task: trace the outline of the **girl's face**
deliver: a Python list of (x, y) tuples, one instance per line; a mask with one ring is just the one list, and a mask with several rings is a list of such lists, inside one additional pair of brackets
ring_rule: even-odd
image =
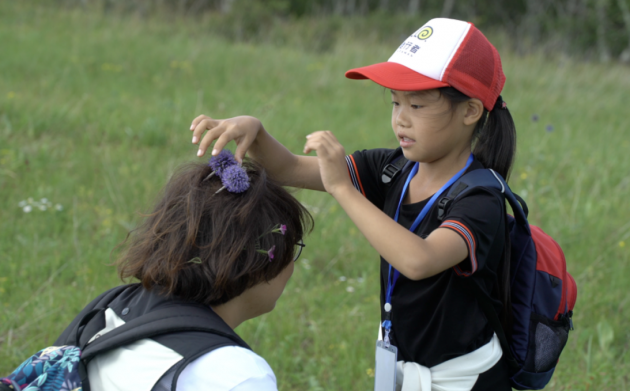
[(440, 92), (436, 89), (423, 91), (399, 91), (391, 90), (393, 108), (392, 113), (392, 127), (406, 158), (413, 161), (428, 163), (434, 162), (453, 152), (459, 153), (466, 148), (470, 148), (473, 127), (468, 126), (464, 120), (467, 110), (465, 102), (452, 108), (448, 100), (441, 96)]

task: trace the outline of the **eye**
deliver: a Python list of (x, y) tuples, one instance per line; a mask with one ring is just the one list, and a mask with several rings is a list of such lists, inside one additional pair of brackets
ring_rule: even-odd
[(394, 105), (392, 106), (399, 106), (399, 103), (395, 101), (390, 102)]
[(416, 109), (422, 108), (422, 106), (420, 105), (411, 105), (411, 108), (415, 110)]

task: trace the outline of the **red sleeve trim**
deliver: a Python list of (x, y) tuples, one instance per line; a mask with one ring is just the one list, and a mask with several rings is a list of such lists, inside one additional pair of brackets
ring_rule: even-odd
[(362, 185), (354, 157), (351, 155), (347, 155), (346, 158), (349, 174), (355, 188), (359, 191), (365, 196), (366, 196), (364, 189)]
[(459, 222), (452, 220), (448, 220), (440, 225), (440, 228), (447, 228), (453, 230), (462, 236), (466, 243), (468, 247), (469, 253), (469, 257), (471, 261), (472, 269), (470, 272), (462, 270), (459, 265), (453, 266), (454, 270), (458, 275), (463, 276), (470, 276), (475, 273), (478, 267), (476, 256), (476, 243), (474, 237), (471, 232), (466, 226)]

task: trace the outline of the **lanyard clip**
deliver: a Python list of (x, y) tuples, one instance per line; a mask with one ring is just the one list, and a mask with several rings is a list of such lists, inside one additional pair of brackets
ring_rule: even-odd
[(391, 329), (391, 320), (386, 320), (382, 322), (382, 326), (384, 330), (384, 336), (383, 340), (384, 344), (384, 347), (387, 348), (390, 346), (390, 341), (389, 336)]

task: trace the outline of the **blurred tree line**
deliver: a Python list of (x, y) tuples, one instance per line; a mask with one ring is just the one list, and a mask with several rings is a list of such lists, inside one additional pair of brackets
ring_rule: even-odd
[(504, 35), (517, 52), (523, 53), (534, 50), (560, 52), (608, 61), (615, 59), (630, 63), (630, 0), (403, 0), (56, 0), (70, 6), (97, 7), (106, 12), (132, 12), (142, 16), (158, 13), (173, 17), (204, 17), (203, 27), (235, 40), (269, 41), (276, 43), (293, 43), (292, 35), (301, 34), (300, 44), (322, 51), (330, 50), (341, 35), (354, 35), (382, 41), (400, 41), (430, 18), (447, 17), (471, 21), (484, 32)]

